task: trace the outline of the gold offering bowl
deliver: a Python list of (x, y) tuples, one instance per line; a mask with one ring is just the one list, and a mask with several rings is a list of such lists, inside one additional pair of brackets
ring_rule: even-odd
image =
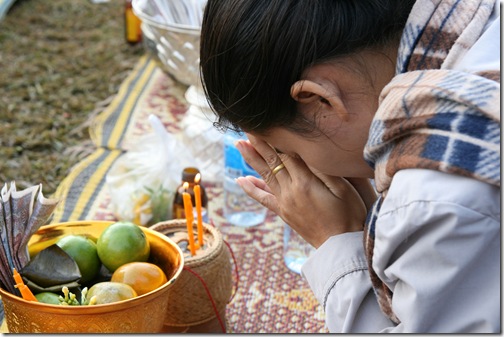
[[(2, 289), (0, 293), (4, 305), (5, 317), (9, 332), (17, 333), (156, 333), (162, 330), (169, 303), (166, 298), (169, 290), (182, 271), (184, 264), (182, 251), (173, 241), (162, 234), (145, 227), (140, 227), (148, 239), (150, 246), (150, 256), (149, 261), (158, 265), (165, 273), (168, 280), (165, 284), (153, 291), (128, 300), (108, 304), (76, 306), (63, 306), (27, 301)], [(34, 255), (41, 250), (55, 243), (62, 237), (70, 234), (83, 235), (92, 239), (97, 240), (103, 230), (114, 222), (108, 221), (76, 221), (44, 226), (39, 229), (31, 238), (28, 244), (30, 255)]]

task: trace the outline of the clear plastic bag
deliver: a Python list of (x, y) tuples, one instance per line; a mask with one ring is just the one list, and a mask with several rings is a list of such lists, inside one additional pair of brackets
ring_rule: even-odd
[(196, 164), (186, 146), (173, 135), (167, 132), (159, 119), (154, 115), (150, 115), (149, 120), (155, 132), (143, 136), (133, 148), (118, 158), (106, 176), (106, 182), (111, 198), (112, 211), (119, 220), (130, 221), (142, 226), (149, 226), (161, 221), (172, 219), (172, 204), (175, 191), (180, 181), (180, 175), (184, 167), (192, 166)]

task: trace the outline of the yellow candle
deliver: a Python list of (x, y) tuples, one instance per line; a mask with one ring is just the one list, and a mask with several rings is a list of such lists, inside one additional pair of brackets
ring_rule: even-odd
[(195, 200), (197, 212), (197, 221), (198, 237), (198, 241), (199, 247), (202, 247), (204, 243), (203, 240), (203, 235), (202, 214), (202, 207), (201, 192), (201, 188), (199, 184), (200, 178), (200, 174), (198, 173), (195, 178), (195, 184), (194, 188)]
[[(188, 235), (189, 246), (192, 257), (196, 254), (196, 250), (193, 231), (193, 222), (194, 218), (193, 213), (193, 209), (190, 194), (186, 192), (183, 192), (183, 198), (186, 220)], [(184, 186), (185, 188), (185, 183)]]

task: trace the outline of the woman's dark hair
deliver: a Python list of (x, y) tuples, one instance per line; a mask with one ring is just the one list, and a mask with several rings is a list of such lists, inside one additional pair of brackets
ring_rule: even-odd
[(272, 127), (285, 126), (295, 130), (302, 130), (302, 118), (298, 118), (296, 103), (290, 96), (291, 85), (299, 80), (304, 70), (313, 65), (375, 46), (385, 45), (389, 41), (400, 36), (415, 0), (209, 0), (205, 9), (201, 32), (200, 63), (203, 86), (210, 105), (218, 117), (217, 126), (263, 133)]

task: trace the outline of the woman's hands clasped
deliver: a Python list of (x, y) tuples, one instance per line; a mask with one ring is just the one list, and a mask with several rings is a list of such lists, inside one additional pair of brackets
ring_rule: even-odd
[(237, 182), (247, 194), (278, 215), (311, 245), (317, 248), (321, 245), (331, 236), (344, 233), (362, 230), (368, 209), (374, 200), (374, 193), (367, 179), (353, 179), (352, 183), (341, 177), (328, 176), (309, 168), (301, 159), (278, 153), (267, 143), (251, 135), (247, 135), (250, 141), (243, 140), (237, 141), (237, 147), (246, 161), (251, 166), (261, 175), (262, 179), (251, 176), (237, 178)]

